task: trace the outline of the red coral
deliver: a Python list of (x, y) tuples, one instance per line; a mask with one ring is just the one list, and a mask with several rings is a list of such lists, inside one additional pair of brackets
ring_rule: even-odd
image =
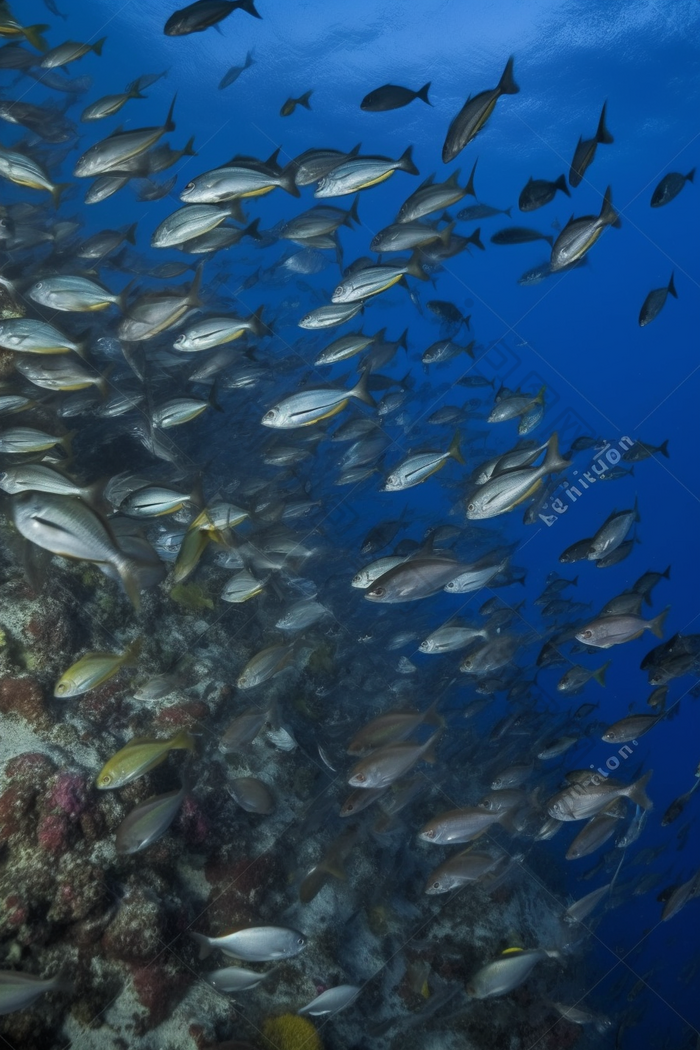
[(195, 700), (190, 702), (163, 708), (158, 712), (153, 723), (159, 728), (165, 729), (185, 727), (193, 728), (197, 722), (205, 721), (210, 717), (211, 713), (209, 706), (202, 701)]
[(47, 814), (40, 819), (37, 834), (38, 845), (42, 849), (55, 854), (65, 853), (69, 848), (69, 825), (67, 817), (63, 814)]
[(0, 796), (0, 844), (6, 843), (11, 836), (22, 830), (23, 819), (32, 806), (37, 789), (30, 784), (21, 783), (10, 785)]
[(46, 729), (52, 724), (44, 705), (43, 691), (36, 680), (28, 676), (15, 677), (7, 676), (0, 679), (0, 714), (15, 714), (23, 718), (34, 727)]
[(177, 1004), (182, 998), (187, 988), (193, 981), (193, 975), (177, 970), (172, 963), (155, 962), (148, 966), (134, 968), (132, 974), (135, 991), (140, 1002), (148, 1011), (148, 1016), (143, 1027), (145, 1031), (155, 1028), (168, 1018)]
[(26, 907), (21, 899), (18, 895), (14, 894), (6, 897), (3, 906), (3, 915), (4, 923), (10, 926), (20, 926), (27, 920), (28, 912)]
[(50, 758), (41, 752), (25, 752), (11, 758), (6, 764), (4, 771), (6, 776), (10, 779), (19, 778), (30, 778), (32, 782), (42, 787), (46, 781), (56, 770), (56, 766)]

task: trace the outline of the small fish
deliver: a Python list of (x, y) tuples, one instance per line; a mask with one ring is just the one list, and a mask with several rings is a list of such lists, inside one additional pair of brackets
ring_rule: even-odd
[(678, 297), (674, 282), (674, 276), (672, 272), (668, 285), (666, 287), (652, 290), (648, 293), (640, 311), (638, 322), (640, 327), (645, 326), (655, 319), (661, 311), (669, 294), (677, 299)]
[(558, 179), (553, 182), (542, 179), (534, 180), (531, 176), (521, 192), (519, 199), (519, 209), (524, 212), (533, 211), (547, 204), (554, 199), (557, 191), (563, 192), (566, 196), (571, 197), (570, 192), (566, 183), (566, 177), (563, 173)]
[(107, 37), (103, 37), (92, 44), (88, 44), (72, 41), (67, 41), (61, 44), (45, 53), (39, 64), (42, 68), (49, 69), (66, 66), (70, 63), (79, 59), (91, 51), (100, 56)]
[(612, 661), (607, 661), (602, 667), (594, 671), (588, 669), (579, 665), (575, 665), (567, 671), (557, 684), (558, 691), (566, 693), (569, 695), (575, 695), (580, 692), (588, 681), (593, 680), (597, 682), (600, 686), (605, 686), (605, 675)]
[(343, 410), (353, 397), (374, 408), (375, 403), (368, 389), (368, 374), (365, 370), (355, 387), (345, 390), (331, 387), (310, 389), (291, 395), (266, 412), (262, 419), (263, 425), (277, 429), (294, 429), (311, 425), (333, 416)]
[(428, 97), (428, 92), (432, 83), (428, 82), (417, 91), (391, 84), (387, 84), (370, 92), (365, 96), (360, 104), (362, 110), (372, 112), (383, 112), (400, 108), (409, 104), (415, 99), (419, 98), (427, 104), (432, 105)]
[(282, 106), (280, 110), (280, 116), (285, 117), (292, 115), (297, 107), (297, 106), (301, 106), (309, 110), (311, 110), (309, 99), (313, 92), (310, 89), (298, 98), (294, 98), (290, 97)]
[(468, 222), (481, 220), (503, 214), (510, 217), (512, 208), (503, 209), (499, 209), (484, 203), (478, 203), (464, 208), (457, 213), (457, 219)]
[(586, 780), (580, 783), (573, 782), (556, 794), (546, 804), (547, 811), (551, 817), (561, 821), (575, 821), (589, 818), (607, 807), (617, 798), (627, 798), (646, 811), (654, 807), (646, 792), (646, 787), (652, 775), (652, 770), (631, 785), (609, 780), (585, 770)]
[(360, 986), (346, 985), (339, 985), (324, 991), (305, 1006), (299, 1009), (297, 1013), (303, 1016), (313, 1016), (334, 1015), (350, 1006), (356, 999), (362, 990)]
[(117, 829), (115, 842), (117, 854), (133, 854), (146, 848), (162, 837), (168, 830), (178, 813), (187, 793), (187, 785), (183, 785), (179, 790), (173, 790), (157, 796), (152, 796), (132, 809)]
[(685, 175), (678, 173), (670, 173), (664, 176), (653, 192), (651, 200), (651, 207), (659, 207), (668, 203), (676, 197), (682, 190), (686, 182), (693, 183), (696, 169), (694, 168)]
[(217, 26), (218, 23), (238, 9), (245, 11), (254, 17), (261, 18), (255, 7), (254, 0), (195, 0), (191, 4), (173, 13), (168, 19), (164, 27), (164, 34), (170, 36), (180, 36), (203, 31), (212, 26)]
[(288, 666), (294, 656), (295, 644), (290, 645), (274, 645), (266, 647), (254, 655), (246, 664), (237, 681), (238, 689), (245, 689), (257, 686), (267, 681)]
[(33, 975), (12, 970), (1, 970), (0, 975), (0, 1015), (5, 1015), (20, 1010), (24, 1010), (31, 1006), (41, 995), (51, 992), (57, 991), (69, 993), (73, 992), (73, 984), (60, 974), (50, 978), (43, 979)]
[(498, 245), (507, 245), (528, 243), (539, 240), (546, 240), (551, 246), (553, 243), (553, 237), (547, 234), (543, 234), (538, 231), (526, 227), (514, 226), (504, 228), (490, 237), (491, 243)]
[(275, 806), (275, 799), (270, 789), (265, 782), (255, 777), (237, 777), (227, 782), (227, 790), (236, 803), (247, 812), (263, 815), (271, 813)]
[(608, 743), (625, 743), (641, 737), (656, 725), (666, 715), (632, 715), (622, 719), (607, 728), (600, 738)]
[(636, 615), (612, 615), (600, 617), (590, 622), (575, 634), (576, 640), (586, 645), (602, 648), (606, 648), (638, 638), (648, 629), (659, 638), (663, 637), (663, 625), (670, 608), (669, 606), (651, 620), (647, 621)]
[(66, 670), (54, 687), (54, 697), (65, 698), (81, 695), (90, 690), (98, 687), (118, 672), (121, 668), (135, 665), (140, 649), (140, 641), (136, 641), (121, 654), (98, 652), (88, 653)]
[(340, 196), (358, 192), (360, 190), (369, 188), (386, 180), (396, 171), (403, 171), (412, 175), (419, 175), (418, 170), (412, 160), (412, 149), (410, 145), (397, 160), (379, 156), (353, 157), (340, 164), (319, 180), (314, 196), (319, 198)]
[(426, 743), (419, 745), (411, 743), (393, 743), (380, 748), (361, 760), (351, 771), (347, 781), (350, 785), (365, 790), (388, 786), (405, 774), (420, 761), (434, 761), (433, 755), (435, 745), (440, 734), (439, 729)]
[(136, 738), (110, 758), (96, 778), (95, 785), (100, 790), (119, 788), (137, 779), (166, 760), (169, 751), (185, 749), (194, 752), (196, 748), (194, 738), (187, 730), (183, 729), (167, 740), (160, 740), (145, 738)]
[(620, 219), (612, 204), (612, 194), (610, 186), (606, 190), (601, 210), (598, 216), (585, 216), (577, 219), (572, 217), (558, 236), (552, 248), (550, 267), (553, 272), (560, 271), (580, 261), (595, 243), (607, 226), (620, 227)]
[(327, 848), (320, 861), (312, 866), (304, 876), (299, 885), (299, 900), (304, 904), (310, 903), (329, 881), (331, 877), (343, 880), (346, 878), (344, 865), (348, 856), (359, 840), (359, 834), (356, 826), (351, 826), (334, 839)]
[(234, 83), (245, 69), (249, 68), (255, 61), (252, 56), (252, 52), (248, 51), (246, 55), (245, 61), (242, 66), (232, 66), (224, 76), (217, 87), (222, 90)]
[(481, 968), (470, 980), (466, 988), (468, 996), (478, 999), (484, 999), (507, 994), (525, 981), (537, 963), (548, 958), (560, 959), (561, 955), (558, 950), (509, 948), (505, 950), (499, 958)]
[(607, 103), (604, 103), (602, 109), (595, 137), (588, 140), (579, 139), (574, 154), (569, 175), (569, 182), (572, 187), (578, 186), (582, 180), (585, 172), (593, 161), (598, 144), (611, 144), (615, 141), (607, 128), (605, 123)]
[(217, 937), (211, 937), (192, 932), (188, 935), (199, 945), (200, 959), (207, 958), (213, 951), (218, 949), (235, 958), (250, 962), (265, 962), (294, 957), (303, 950), (307, 942), (306, 937), (297, 930), (275, 926), (239, 927), (228, 934)]
[(276, 968), (263, 973), (253, 971), (237, 966), (229, 966), (203, 974), (205, 980), (216, 990), (224, 994), (230, 994), (250, 990), (257, 987), (265, 980), (276, 972)]
[(423, 482), (443, 467), (450, 458), (465, 466), (465, 461), (460, 450), (460, 433), (456, 432), (448, 448), (443, 452), (427, 452), (410, 455), (405, 459), (389, 474), (383, 487), (383, 491), (402, 491)]
[(460, 111), (452, 120), (442, 150), (442, 159), (444, 163), (450, 163), (484, 126), (494, 109), (500, 95), (518, 93), (520, 89), (513, 79), (513, 57), (511, 56), (508, 60), (498, 85), (495, 89), (483, 91), (468, 99)]

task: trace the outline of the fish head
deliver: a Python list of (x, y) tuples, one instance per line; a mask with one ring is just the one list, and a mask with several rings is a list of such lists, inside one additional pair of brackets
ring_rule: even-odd
[(348, 783), (354, 787), (366, 788), (371, 786), (368, 776), (365, 772), (359, 771), (349, 778)]
[(418, 833), (418, 838), (423, 841), (431, 842), (435, 840), (437, 833), (436, 826), (429, 826)]
[(364, 596), (368, 600), (380, 602), (386, 600), (387, 588), (380, 583), (377, 583), (368, 590), (366, 592)]
[(586, 644), (594, 644), (595, 632), (593, 628), (589, 626), (576, 633), (575, 637), (577, 641)]
[(395, 491), (401, 489), (401, 480), (399, 476), (395, 474), (390, 474), (385, 481), (384, 491)]
[(342, 283), (337, 286), (332, 295), (332, 302), (344, 302), (350, 290), (348, 285)]
[(447, 887), (439, 877), (431, 878), (426, 885), (424, 892), (428, 895), (436, 895), (445, 891)]
[(96, 787), (101, 790), (107, 789), (111, 787), (115, 778), (109, 771), (104, 771), (96, 778), (95, 785)]
[(274, 407), (266, 412), (261, 421), (263, 425), (270, 427), (278, 427), (283, 419), (282, 413), (278, 407)]

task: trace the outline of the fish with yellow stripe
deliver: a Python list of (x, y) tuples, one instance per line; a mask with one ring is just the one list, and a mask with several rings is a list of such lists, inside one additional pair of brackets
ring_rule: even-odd
[(196, 750), (195, 740), (189, 731), (182, 729), (166, 741), (146, 737), (133, 739), (106, 762), (96, 779), (95, 786), (102, 790), (119, 788), (137, 779), (166, 760), (170, 750)]

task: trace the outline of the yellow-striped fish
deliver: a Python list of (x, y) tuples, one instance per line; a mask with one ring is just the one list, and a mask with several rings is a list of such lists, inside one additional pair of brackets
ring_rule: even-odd
[(138, 778), (164, 761), (171, 750), (195, 750), (195, 740), (187, 730), (181, 729), (175, 736), (166, 740), (159, 740), (151, 738), (135, 738), (108, 760), (97, 777), (95, 783), (98, 789), (113, 789), (121, 787)]

